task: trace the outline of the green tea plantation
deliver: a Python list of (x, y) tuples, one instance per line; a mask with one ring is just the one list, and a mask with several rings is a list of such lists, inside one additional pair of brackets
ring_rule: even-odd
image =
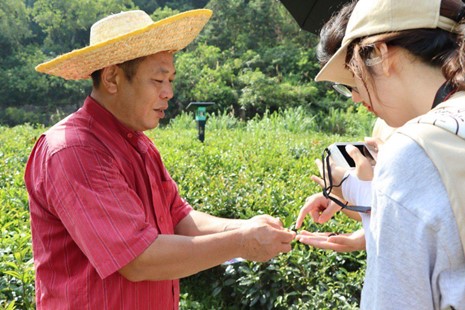
[[(147, 132), (159, 149), (169, 171), (178, 184), (181, 195), (195, 208), (221, 217), (244, 218), (266, 213), (280, 218), (286, 227), (293, 226), (306, 197), (321, 190), (309, 177), (318, 173), (314, 160), (319, 157), (326, 146), (335, 141), (357, 141), (370, 134), (373, 119), (366, 113), (358, 111), (336, 112), (324, 118), (308, 116), (299, 108), (243, 122), (226, 115), (209, 115), (204, 143), (198, 141), (194, 118), (192, 114), (182, 114), (163, 127)], [(340, 253), (316, 249), (294, 242), (292, 252), (281, 255), (266, 263), (256, 263), (245, 261), (219, 266), (181, 280), (181, 309), (358, 309), (365, 270), (366, 252)], [(27, 195), (23, 180), (24, 167), (34, 142), (47, 128), (28, 125), (23, 125), (11, 128), (0, 126), (0, 309), (35, 309), (34, 274)], [(360, 229), (360, 224), (347, 218), (342, 214), (337, 214), (335, 218), (323, 225), (315, 224), (308, 218), (303, 228), (310, 231), (327, 231), (348, 232)]]

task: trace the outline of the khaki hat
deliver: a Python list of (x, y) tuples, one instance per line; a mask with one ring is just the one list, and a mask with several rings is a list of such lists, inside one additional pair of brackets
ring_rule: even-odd
[(440, 10), (441, 0), (359, 0), (354, 9), (348, 22), (345, 35), (342, 41), (342, 45), (316, 76), (315, 81), (331, 81), (337, 83), (353, 86), (355, 85), (353, 74), (346, 68), (345, 64), (347, 49), (351, 42), (355, 39), (373, 35), (402, 30), (425, 28), (439, 28), (453, 33), (457, 25), (455, 21), (440, 15)]
[(130, 60), (164, 51), (170, 51), (175, 52), (185, 47), (194, 40), (212, 15), (212, 10), (200, 9), (185, 12), (154, 22), (148, 14), (140, 10), (136, 10), (118, 13), (104, 18), (92, 25), (90, 32), (90, 42), (89, 46), (69, 52), (39, 65), (35, 69), (40, 72), (58, 76), (70, 80), (87, 79), (95, 71), (111, 65), (122, 63)]

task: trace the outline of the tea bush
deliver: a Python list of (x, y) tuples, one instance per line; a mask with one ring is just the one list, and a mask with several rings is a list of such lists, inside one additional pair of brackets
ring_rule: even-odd
[[(162, 154), (164, 161), (173, 178), (177, 181), (181, 194), (197, 209), (214, 215), (235, 218), (248, 218), (254, 215), (266, 213), (280, 218), (287, 228), (292, 226), (306, 197), (318, 191), (319, 187), (308, 178), (317, 172), (314, 160), (319, 157), (324, 147), (337, 140), (359, 140), (368, 133), (372, 120), (364, 115), (351, 123), (358, 125), (346, 131), (351, 135), (330, 134), (317, 131), (321, 124), (315, 122), (317, 118), (305, 115), (299, 108), (269, 115), (244, 123), (226, 114), (215, 116), (211, 115), (207, 123), (205, 143), (198, 141), (194, 118), (192, 114), (183, 114), (165, 127), (146, 133), (152, 138)], [(245, 261), (222, 265), (181, 280), (181, 309), (354, 309), (358, 307), (365, 266), (365, 252), (339, 253), (311, 248), (295, 242), (292, 252), (277, 257), (266, 263), (257, 263)], [(34, 309), (34, 277), (27, 196), (23, 181), (24, 167), (34, 142), (46, 128), (24, 125), (11, 128), (0, 127), (0, 227), (0, 309)], [(304, 223), (305, 229), (312, 231), (352, 231), (359, 228), (359, 224), (347, 219), (339, 213), (333, 220), (324, 225), (316, 225), (309, 220)], [(348, 116), (345, 112), (334, 119)]]
[(12, 128), (0, 127), (0, 216), (0, 309), (32, 309), (34, 304), (34, 278), (27, 195), (23, 180), (24, 168), (32, 146), (40, 133), (45, 128), (34, 128), (30, 126), (19, 126)]

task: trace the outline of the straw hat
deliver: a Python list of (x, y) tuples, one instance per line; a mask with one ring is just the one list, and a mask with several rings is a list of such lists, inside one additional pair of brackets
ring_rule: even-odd
[(139, 10), (127, 11), (105, 17), (92, 26), (90, 32), (90, 42), (89, 46), (69, 52), (39, 65), (35, 69), (39, 72), (59, 76), (65, 79), (73, 80), (86, 79), (90, 77), (91, 73), (105, 67), (163, 51), (170, 51), (175, 52), (185, 47), (194, 40), (212, 15), (212, 10), (200, 9), (185, 12), (154, 22), (146, 12)]
[(355, 39), (383, 33), (413, 29), (428, 28), (439, 28), (451, 32), (456, 30), (457, 22), (440, 15), (440, 10), (441, 0), (359, 0), (354, 8), (348, 23), (341, 47), (339, 49), (320, 71), (314, 80), (319, 81), (329, 81), (354, 86), (355, 84), (354, 78), (350, 70), (345, 67), (345, 61), (348, 47)]

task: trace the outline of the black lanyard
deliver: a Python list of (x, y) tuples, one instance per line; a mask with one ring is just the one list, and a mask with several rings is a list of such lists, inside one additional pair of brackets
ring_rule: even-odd
[(435, 108), (437, 105), (447, 100), (450, 96), (456, 92), (456, 87), (447, 81), (441, 85), (436, 94), (431, 109)]

